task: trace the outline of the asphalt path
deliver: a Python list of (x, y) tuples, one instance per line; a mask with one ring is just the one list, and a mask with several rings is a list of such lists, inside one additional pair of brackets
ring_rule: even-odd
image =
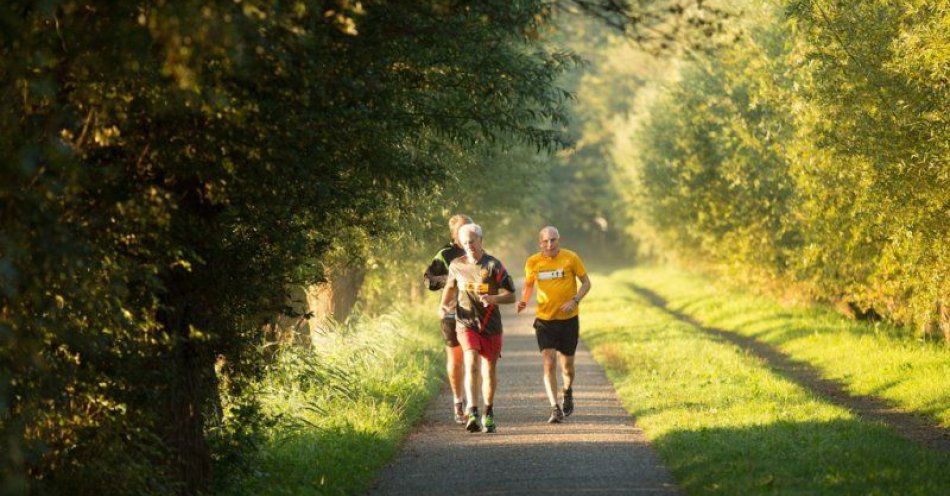
[(496, 434), (469, 433), (452, 420), (452, 396), (447, 384), (429, 406), (421, 423), (408, 438), (399, 457), (385, 469), (370, 491), (369, 495), (403, 495), (414, 494), (453, 495), (636, 494), (678, 494), (664, 468), (631, 417), (622, 407), (612, 386), (583, 343), (579, 345), (576, 356), (575, 412), (561, 424), (547, 424), (550, 409), (543, 388), (540, 358), (532, 326), (534, 310), (531, 306), (519, 316), (511, 304), (503, 308), (504, 344), (497, 371), (499, 383), (495, 398), (494, 412), (498, 428)]

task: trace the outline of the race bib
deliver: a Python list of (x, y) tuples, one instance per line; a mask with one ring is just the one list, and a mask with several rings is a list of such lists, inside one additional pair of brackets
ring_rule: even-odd
[(565, 277), (565, 271), (562, 269), (555, 270), (547, 271), (542, 271), (538, 273), (538, 280), (544, 280), (559, 279)]
[(489, 285), (486, 283), (466, 282), (464, 287), (465, 291), (471, 292), (477, 294), (488, 294), (489, 290)]

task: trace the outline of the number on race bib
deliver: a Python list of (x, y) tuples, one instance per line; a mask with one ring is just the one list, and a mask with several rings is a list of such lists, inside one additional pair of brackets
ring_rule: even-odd
[(564, 277), (565, 273), (564, 269), (556, 269), (558, 270), (544, 271), (539, 272), (538, 276), (538, 280), (544, 280), (559, 279)]

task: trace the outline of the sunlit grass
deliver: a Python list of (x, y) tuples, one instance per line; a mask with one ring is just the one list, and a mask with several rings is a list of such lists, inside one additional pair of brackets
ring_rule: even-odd
[(258, 457), (253, 474), (227, 489), (226, 494), (261, 495), (357, 494), (365, 492), (380, 468), (391, 460), (407, 432), (422, 413), (426, 404), (442, 379), (439, 330), (430, 315), (418, 313), (363, 320), (330, 333), (315, 352), (290, 353), (283, 355), (260, 387), (266, 413), (294, 420), (295, 427), (275, 429)]
[[(901, 339), (889, 333), (855, 330), (843, 318), (814, 309), (793, 310), (746, 294), (718, 291), (705, 280), (670, 269), (642, 268), (595, 276), (594, 291), (584, 304), (581, 336), (607, 370), (625, 406), (652, 441), (683, 490), (692, 494), (950, 494), (950, 455), (922, 448), (878, 424), (867, 422), (771, 369), (766, 362), (715, 336), (706, 333), (647, 302), (633, 287), (646, 288), (666, 298), (669, 308), (689, 315), (707, 326), (735, 330), (769, 343), (796, 359), (808, 361), (847, 384), (854, 391), (885, 393), (907, 407), (947, 418), (946, 377), (925, 377), (917, 368), (933, 371), (946, 370), (950, 355), (934, 346)], [(912, 372), (886, 365), (905, 361), (913, 362)], [(886, 364), (873, 372), (868, 364), (877, 359)]]
[(640, 269), (617, 275), (622, 279), (649, 288), (665, 298), (670, 308), (690, 315), (705, 325), (731, 330), (769, 344), (797, 359), (808, 361), (822, 370), (825, 377), (842, 382), (851, 393), (874, 395), (886, 399), (907, 410), (925, 413), (935, 418), (945, 427), (950, 427), (950, 351), (942, 344), (914, 339), (909, 331), (900, 330), (881, 322), (869, 323), (852, 321), (830, 309), (819, 306), (807, 308), (788, 308), (767, 298), (715, 287), (708, 279), (668, 268)]

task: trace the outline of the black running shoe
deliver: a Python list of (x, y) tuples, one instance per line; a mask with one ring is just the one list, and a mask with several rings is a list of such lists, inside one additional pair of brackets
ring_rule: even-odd
[(478, 413), (469, 413), (465, 427), (466, 431), (473, 433), (478, 432), (482, 429), (479, 423)]
[(454, 408), (454, 419), (457, 424), (465, 424), (467, 419), (467, 418), (464, 412), (463, 403), (459, 402), (460, 403), (455, 403)]
[(554, 406), (550, 418), (548, 419), (548, 423), (559, 423), (563, 421), (564, 415), (561, 410), (560, 406)]
[(566, 390), (564, 394), (563, 409), (563, 413), (565, 417), (569, 416), (573, 413), (574, 409), (574, 402), (572, 392)]

